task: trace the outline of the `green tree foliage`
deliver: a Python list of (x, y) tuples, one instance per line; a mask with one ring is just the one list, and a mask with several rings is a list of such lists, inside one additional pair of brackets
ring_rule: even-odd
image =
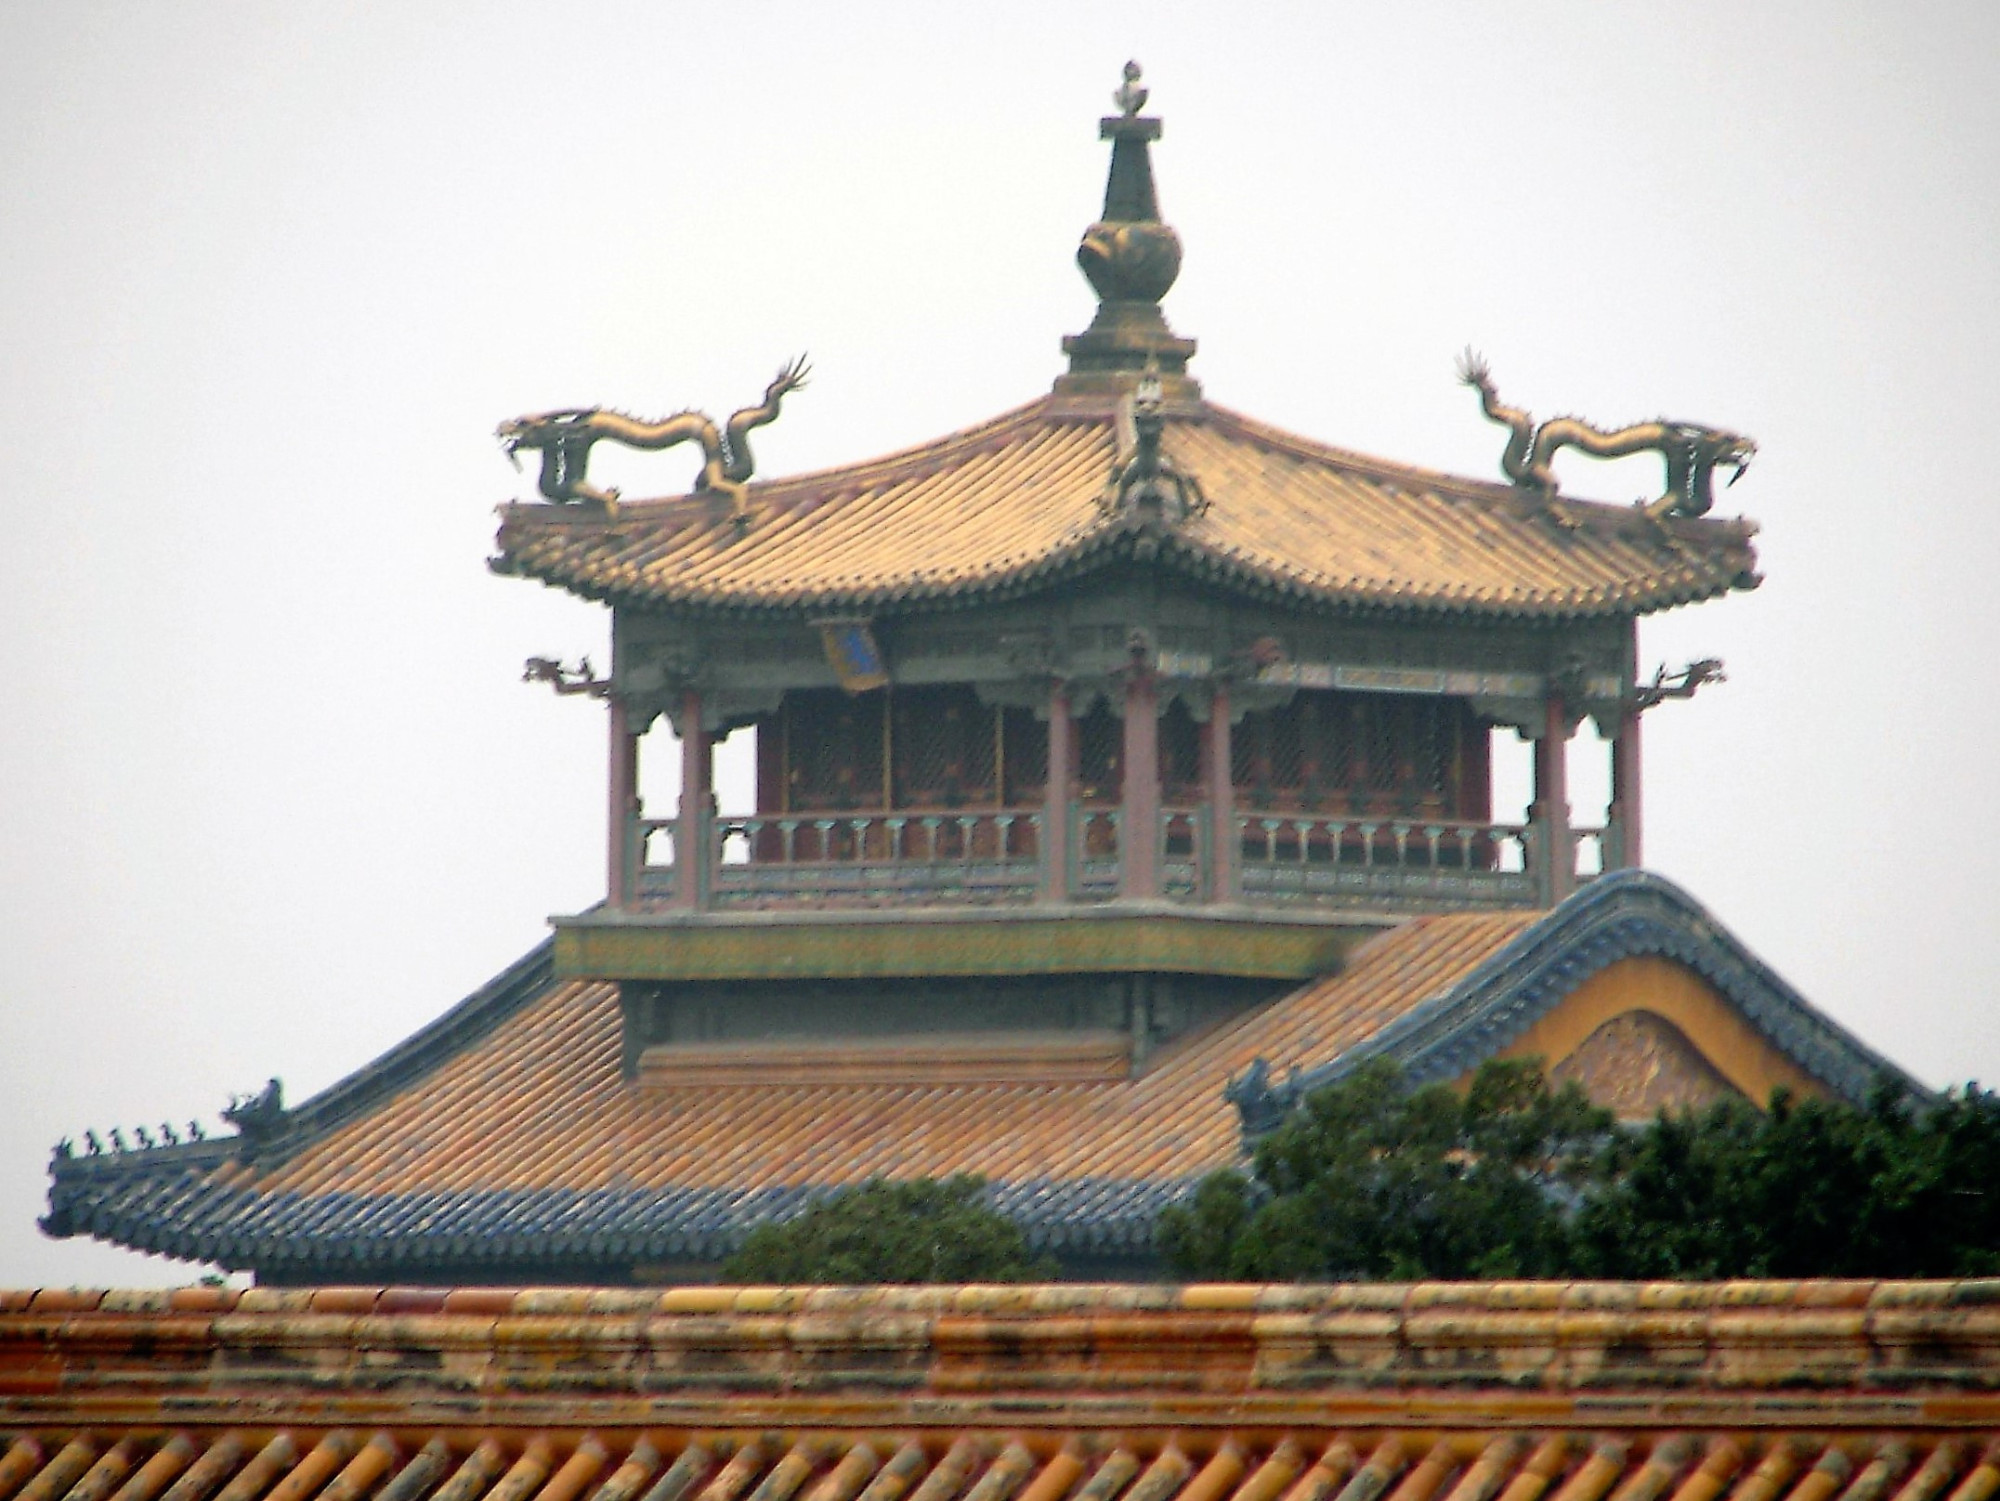
[(892, 1182), (878, 1179), (819, 1201), (795, 1218), (756, 1229), (720, 1269), (725, 1281), (749, 1283), (815, 1284), (1017, 1282), (1053, 1277), (1054, 1262), (1032, 1255), (1018, 1226), (982, 1203), (983, 1180), (963, 1175), (940, 1181)]
[(1989, 1276), (2000, 1272), (2000, 1098), (1972, 1087), (1929, 1102), (1915, 1102), (1885, 1084), (1861, 1107), (1774, 1095), (1768, 1113), (1739, 1101), (1659, 1120), (1610, 1142), (1602, 1185), (1575, 1215), (1576, 1263), (1586, 1274), (1634, 1278), (1874, 1276), (1922, 1277)]
[(1534, 1277), (1560, 1275), (1569, 1260), (1569, 1211), (1594, 1175), (1613, 1120), (1572, 1085), (1551, 1092), (1534, 1061), (1489, 1062), (1463, 1094), (1439, 1084), (1408, 1091), (1395, 1065), (1376, 1060), (1337, 1085), (1316, 1092), (1255, 1150), (1252, 1177), (1228, 1171), (1206, 1179), (1189, 1205), (1164, 1212), (1158, 1240), (1168, 1264), (1181, 1274), (1241, 1279)]
[(2000, 1097), (1973, 1088), (1919, 1101), (1884, 1083), (1864, 1107), (1775, 1095), (1767, 1112), (1740, 1100), (1622, 1130), (1571, 1086), (1551, 1092), (1533, 1061), (1486, 1064), (1463, 1095), (1441, 1085), (1408, 1090), (1392, 1066), (1377, 1063), (1316, 1094), (1255, 1148), (1250, 1173), (1224, 1172), (1204, 1180), (1191, 1202), (1162, 1215), (1159, 1248), (1180, 1275), (1229, 1278), (1742, 1277), (1943, 1277), (2000, 1275)]

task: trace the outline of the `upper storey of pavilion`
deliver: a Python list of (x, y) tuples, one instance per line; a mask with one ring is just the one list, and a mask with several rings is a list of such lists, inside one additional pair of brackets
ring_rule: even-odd
[[(581, 926), (686, 925), (823, 908), (1062, 907), (1136, 900), (1269, 919), (1555, 904), (1588, 875), (1639, 863), (1638, 719), (1664, 685), (1639, 681), (1633, 625), (1638, 616), (1757, 584), (1752, 523), (1711, 516), (1716, 468), (1741, 470), (1755, 447), (1735, 435), (1673, 422), (1604, 433), (1568, 417), (1541, 424), (1501, 402), (1484, 363), (1468, 354), (1460, 374), (1506, 431), (1503, 482), (1462, 478), (1356, 454), (1284, 432), (1210, 403), (1187, 368), (1196, 344), (1172, 331), (1160, 306), (1181, 265), (1179, 236), (1161, 217), (1149, 151), (1161, 132), (1129, 67), (1117, 114), (1100, 122), (1112, 156), (1102, 215), (1086, 229), (1076, 258), (1100, 299), (1090, 327), (1061, 341), (1069, 364), (1047, 393), (1009, 413), (901, 453), (796, 477), (754, 480), (749, 440), (805, 378), (796, 364), (723, 425), (694, 412), (650, 424), (591, 407), (504, 423), (507, 449), (538, 452), (542, 501), (504, 508), (493, 567), (613, 605), (613, 676), (580, 684), (546, 661), (537, 674), (608, 697), (613, 720), (609, 903)], [(602, 440), (649, 448), (698, 443), (705, 461), (692, 494), (629, 502), (587, 480), (591, 446)], [(1564, 446), (1599, 455), (1659, 452), (1666, 482), (1657, 500), (1627, 507), (1564, 498), (1550, 464)], [(1619, 744), (1604, 827), (1571, 827), (1562, 747), (1585, 716)], [(1520, 824), (1493, 821), (1488, 741), (1498, 725), (1538, 740), (1535, 804)], [(748, 726), (758, 735), (755, 813), (720, 817), (710, 791), (709, 741)], [(634, 741), (660, 719), (682, 739), (682, 803), (671, 817), (640, 803)], [(638, 964), (600, 952), (589, 971), (677, 979), (694, 960), (686, 937)], [(1304, 972), (1318, 959), (1265, 958), (1252, 972)], [(1116, 961), (1139, 968), (1194, 962), (1152, 952)], [(798, 964), (796, 933), (775, 964)]]

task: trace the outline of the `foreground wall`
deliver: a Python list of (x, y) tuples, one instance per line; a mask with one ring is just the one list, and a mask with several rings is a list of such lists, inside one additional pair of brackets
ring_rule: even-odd
[(338, 1289), (0, 1293), (0, 1501), (1177, 1501), (1988, 1501), (2000, 1483), (2000, 1282), (1116, 1287), (462, 1291)]

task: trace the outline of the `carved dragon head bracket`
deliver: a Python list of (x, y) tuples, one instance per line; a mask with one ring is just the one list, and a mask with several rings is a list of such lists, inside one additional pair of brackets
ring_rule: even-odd
[(705, 459), (694, 491), (726, 494), (739, 521), (745, 516), (747, 485), (755, 466), (748, 433), (777, 419), (784, 396), (806, 385), (810, 368), (804, 355), (781, 367), (757, 405), (738, 410), (720, 428), (706, 413), (690, 410), (651, 422), (599, 407), (561, 409), (511, 419), (500, 424), (495, 432), (508, 459), (519, 469), (521, 450), (540, 452), (539, 493), (556, 504), (588, 504), (615, 516), (619, 491), (590, 485), (586, 475), (592, 446), (606, 440), (637, 449), (658, 450), (693, 440), (701, 447)]
[(1665, 466), (1665, 487), (1659, 498), (1639, 503), (1647, 515), (1695, 517), (1706, 514), (1713, 506), (1713, 474), (1718, 467), (1730, 468), (1729, 485), (1741, 478), (1758, 449), (1754, 441), (1738, 433), (1681, 421), (1660, 419), (1615, 430), (1604, 430), (1568, 415), (1538, 423), (1527, 411), (1502, 404), (1486, 360), (1468, 347), (1457, 363), (1458, 380), (1478, 391), (1485, 416), (1509, 430), (1501, 461), (1502, 472), (1519, 488), (1553, 498), (1559, 488), (1553, 465), (1556, 453), (1571, 447), (1594, 457), (1613, 458), (1648, 452), (1659, 452)]
[(584, 695), (599, 698), (608, 697), (613, 687), (609, 679), (597, 677), (589, 657), (582, 657), (577, 666), (571, 667), (554, 658), (536, 656), (528, 658), (524, 665), (522, 682), (548, 682), (558, 696)]
[(1658, 667), (1650, 683), (1637, 685), (1628, 697), (1627, 706), (1630, 712), (1641, 713), (1667, 700), (1692, 698), (1702, 686), (1712, 683), (1720, 684), (1727, 681), (1722, 659), (1697, 659), (1675, 673), (1669, 673), (1663, 664)]

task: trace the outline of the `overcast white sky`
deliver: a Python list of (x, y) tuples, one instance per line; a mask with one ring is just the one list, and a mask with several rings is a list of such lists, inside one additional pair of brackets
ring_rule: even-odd
[[(1167, 128), (1155, 165), (1187, 262), (1167, 309), (1213, 399), (1323, 440), (1475, 475), (1495, 475), (1500, 438), (1450, 372), (1467, 342), (1487, 353), (1509, 401), (1616, 423), (1669, 414), (1754, 434), (1763, 454), (1725, 502), (1763, 522), (1764, 589), (1647, 623), (1646, 662), (1723, 655), (1730, 682), (1648, 719), (1649, 855), (1825, 1010), (1931, 1082), (2000, 1078), (1995, 669), (2000, 549), (1990, 436), (2000, 398), (2000, 12), (1992, 3), (1200, 4), (128, 4), (0, 5), (0, 661), (0, 1284), (180, 1280), (189, 1269), (37, 1235), (50, 1144), (86, 1128), (203, 1116), (276, 1073), (296, 1100), (379, 1054), (602, 894), (602, 711), (517, 682), (525, 655), (606, 653), (602, 611), (484, 570), (496, 503), (527, 492), (490, 437), (503, 416), (598, 401), (644, 413), (744, 405), (784, 357), (810, 349), (816, 378), (756, 440), (763, 474), (856, 460), (984, 418), (1042, 392), (1093, 304), (1070, 254), (1099, 202), (1106, 156), (1094, 133), (1124, 59), (1137, 55)], [(1657, 462), (1564, 469), (1570, 492), (1624, 501), (1655, 492)], [(683, 451), (599, 463), (632, 494), (684, 488), (694, 464)]]

